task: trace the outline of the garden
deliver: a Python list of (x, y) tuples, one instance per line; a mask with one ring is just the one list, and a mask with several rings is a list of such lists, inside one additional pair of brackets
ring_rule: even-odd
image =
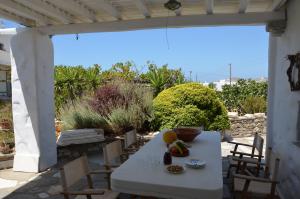
[[(235, 111), (241, 114), (261, 112), (266, 112), (267, 83), (241, 79), (236, 84), (224, 86), (221, 92), (217, 91), (212, 87), (205, 86), (200, 83), (187, 81), (181, 69), (172, 69), (168, 65), (158, 66), (152, 63), (147, 63), (147, 72), (140, 72), (132, 62), (114, 64), (109, 70), (103, 70), (100, 65), (94, 65), (90, 67), (76, 66), (55, 66), (55, 107), (57, 136), (62, 131), (75, 129), (100, 128), (104, 130), (105, 136), (119, 136), (135, 128), (139, 134), (145, 134), (166, 128), (174, 128), (180, 126), (201, 126), (206, 130), (217, 130), (222, 131), (231, 127), (227, 112)], [(2, 153), (13, 151), (13, 129), (11, 107), (11, 102), (1, 102), (0, 130), (1, 148)]]

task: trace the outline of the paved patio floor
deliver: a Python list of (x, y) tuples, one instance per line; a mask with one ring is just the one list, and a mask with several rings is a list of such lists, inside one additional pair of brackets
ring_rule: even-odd
[[(0, 170), (0, 198), (11, 199), (37, 199), (41, 198), (56, 199), (63, 199), (62, 195), (58, 194), (61, 190), (60, 181), (60, 176), (58, 170), (59, 164), (58, 166), (50, 169), (42, 173), (37, 174), (17, 172), (13, 172), (12, 169)], [(230, 152), (233, 146), (225, 142), (222, 142), (223, 170), (223, 176), (226, 176), (228, 166), (228, 162), (226, 157)], [(89, 157), (89, 164), (92, 169), (99, 169), (102, 161), (102, 156), (98, 154)], [(224, 183), (223, 198), (225, 199), (229, 199), (233, 198), (232, 194), (230, 190), (231, 184), (230, 180), (223, 178)], [(103, 175), (96, 175), (92, 177), (96, 188), (107, 188), (106, 182)], [(235, 141), (247, 143), (252, 143), (253, 139), (252, 137), (248, 138), (239, 138), (235, 139)], [(74, 186), (78, 188), (85, 187), (85, 183), (81, 182)], [(120, 199), (126, 199), (131, 197), (126, 194), (121, 194)], [(245, 148), (240, 149), (246, 152), (249, 152), (249, 149)]]

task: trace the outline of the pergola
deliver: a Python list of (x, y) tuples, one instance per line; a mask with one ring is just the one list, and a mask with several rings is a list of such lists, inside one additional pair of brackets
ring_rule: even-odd
[[(290, 92), (284, 66), (288, 65), (284, 58), (289, 53), (296, 53), (300, 48), (299, 1), (293, 0), (181, 0), (182, 8), (172, 11), (163, 8), (167, 0), (20, 0), (0, 0), (0, 16), (24, 25), (24, 28), (1, 31), (0, 34), (11, 34), (12, 95), (16, 148), (16, 153), (14, 161), (14, 171), (40, 172), (54, 165), (57, 161), (54, 124), (53, 67), (54, 63), (53, 50), (51, 36), (59, 34), (124, 31), (170, 27), (190, 27), (236, 25), (266, 25), (266, 29), (270, 32), (269, 57), (269, 90), (268, 113), (268, 145), (276, 148), (281, 155), (293, 161), (291, 165), (281, 168), (285, 181), (281, 186), (283, 190), (291, 184), (295, 186), (300, 185), (299, 168), (297, 172), (293, 171), (300, 163), (295, 157), (289, 155), (289, 151), (293, 151), (294, 156), (300, 154), (299, 148), (291, 144), (295, 141), (298, 107), (299, 95)], [(290, 192), (288, 194), (300, 195), (299, 190), (295, 188), (294, 193)], [(284, 138), (279, 134), (285, 130)]]

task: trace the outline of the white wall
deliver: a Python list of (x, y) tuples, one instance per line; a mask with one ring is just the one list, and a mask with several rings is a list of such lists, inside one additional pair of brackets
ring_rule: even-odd
[(269, 80), (270, 82), (269, 93), (268, 132), (268, 144), (279, 154), (281, 159), (280, 172), (280, 178), (279, 191), (282, 197), (288, 199), (296, 199), (300, 198), (300, 147), (294, 144), (295, 140), (296, 142), (297, 134), (298, 102), (300, 101), (300, 91), (291, 92), (286, 71), (289, 66), (289, 63), (286, 58), (288, 54), (294, 54), (300, 51), (300, 0), (291, 0), (288, 5), (288, 22), (286, 32), (280, 37), (274, 37), (270, 36), (269, 57)]
[(23, 31), (17, 33), (11, 40), (12, 96), (13, 116), (15, 140), (15, 145), (16, 153), (14, 159), (14, 171), (37, 172), (42, 171), (57, 163), (56, 150), (56, 144), (54, 122), (54, 59), (52, 42), (47, 35), (42, 35), (34, 29), (23, 29)]

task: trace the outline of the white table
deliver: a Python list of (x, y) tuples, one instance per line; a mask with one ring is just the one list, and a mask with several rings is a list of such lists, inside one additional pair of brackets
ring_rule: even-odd
[(190, 156), (182, 158), (172, 157), (173, 163), (184, 165), (184, 163), (187, 158), (194, 157), (206, 161), (206, 166), (201, 169), (194, 169), (186, 168), (186, 171), (182, 174), (178, 174), (176, 175), (167, 173), (163, 164), (163, 156), (166, 149), (166, 145), (162, 139), (162, 133), (160, 133), (112, 173), (111, 178), (111, 182), (112, 190), (125, 193), (147, 196), (152, 196), (165, 198), (184, 199), (215, 199), (222, 198), (223, 185), (222, 172), (221, 146), (220, 141), (220, 134), (216, 132), (203, 132), (192, 142), (192, 146), (190, 149)]

